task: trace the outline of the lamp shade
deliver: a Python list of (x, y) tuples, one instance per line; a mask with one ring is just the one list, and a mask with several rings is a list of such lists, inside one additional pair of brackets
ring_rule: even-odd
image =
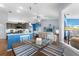
[(56, 33), (57, 34), (59, 34), (59, 30), (57, 28)]
[(42, 43), (42, 38), (36, 38), (36, 44), (41, 45)]

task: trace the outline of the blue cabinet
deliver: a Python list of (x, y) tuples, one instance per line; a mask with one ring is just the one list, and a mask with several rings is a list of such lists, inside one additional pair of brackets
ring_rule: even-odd
[(20, 35), (8, 35), (8, 49), (11, 49), (13, 44), (20, 42)]
[(12, 45), (21, 41), (20, 40), (21, 38), (19, 37), (25, 35), (26, 37), (24, 38), (31, 41), (33, 36), (33, 34), (8, 34), (8, 49), (12, 49)]

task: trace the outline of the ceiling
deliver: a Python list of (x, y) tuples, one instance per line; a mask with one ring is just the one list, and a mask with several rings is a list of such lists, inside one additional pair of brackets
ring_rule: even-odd
[(72, 18), (79, 19), (79, 3), (74, 3), (70, 5), (64, 10), (64, 14), (65, 14), (67, 18)]
[[(17, 20), (16, 19), (22, 20), (31, 19), (35, 17), (40, 16), (42, 18), (46, 18), (44, 17), (55, 19), (57, 19), (59, 15), (59, 12), (65, 8), (65, 7), (69, 5), (69, 3), (3, 3), (4, 6), (2, 7), (0, 3), (0, 13), (3, 14), (4, 13), (5, 14), (9, 16), (5, 17), (9, 19), (7, 20), (13, 20), (11, 19), (15, 20), (13, 19)], [(3, 11), (3, 13), (1, 12)], [(5, 21), (6, 21), (6, 20), (5, 19)]]

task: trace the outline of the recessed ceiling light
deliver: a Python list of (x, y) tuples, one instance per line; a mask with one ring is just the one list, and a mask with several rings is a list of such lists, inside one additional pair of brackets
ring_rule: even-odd
[(0, 7), (4, 8), (5, 7), (4, 4), (0, 4)]
[(12, 11), (8, 11), (8, 13), (12, 13)]
[(20, 5), (19, 9), (23, 10), (23, 7), (21, 6)]
[(16, 10), (17, 14), (18, 13), (22, 12), (20, 10)]

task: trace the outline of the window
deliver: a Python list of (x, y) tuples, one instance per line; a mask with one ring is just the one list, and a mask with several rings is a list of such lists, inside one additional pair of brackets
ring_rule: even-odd
[(66, 19), (65, 17), (64, 24), (64, 42), (78, 49), (79, 49), (79, 19)]

